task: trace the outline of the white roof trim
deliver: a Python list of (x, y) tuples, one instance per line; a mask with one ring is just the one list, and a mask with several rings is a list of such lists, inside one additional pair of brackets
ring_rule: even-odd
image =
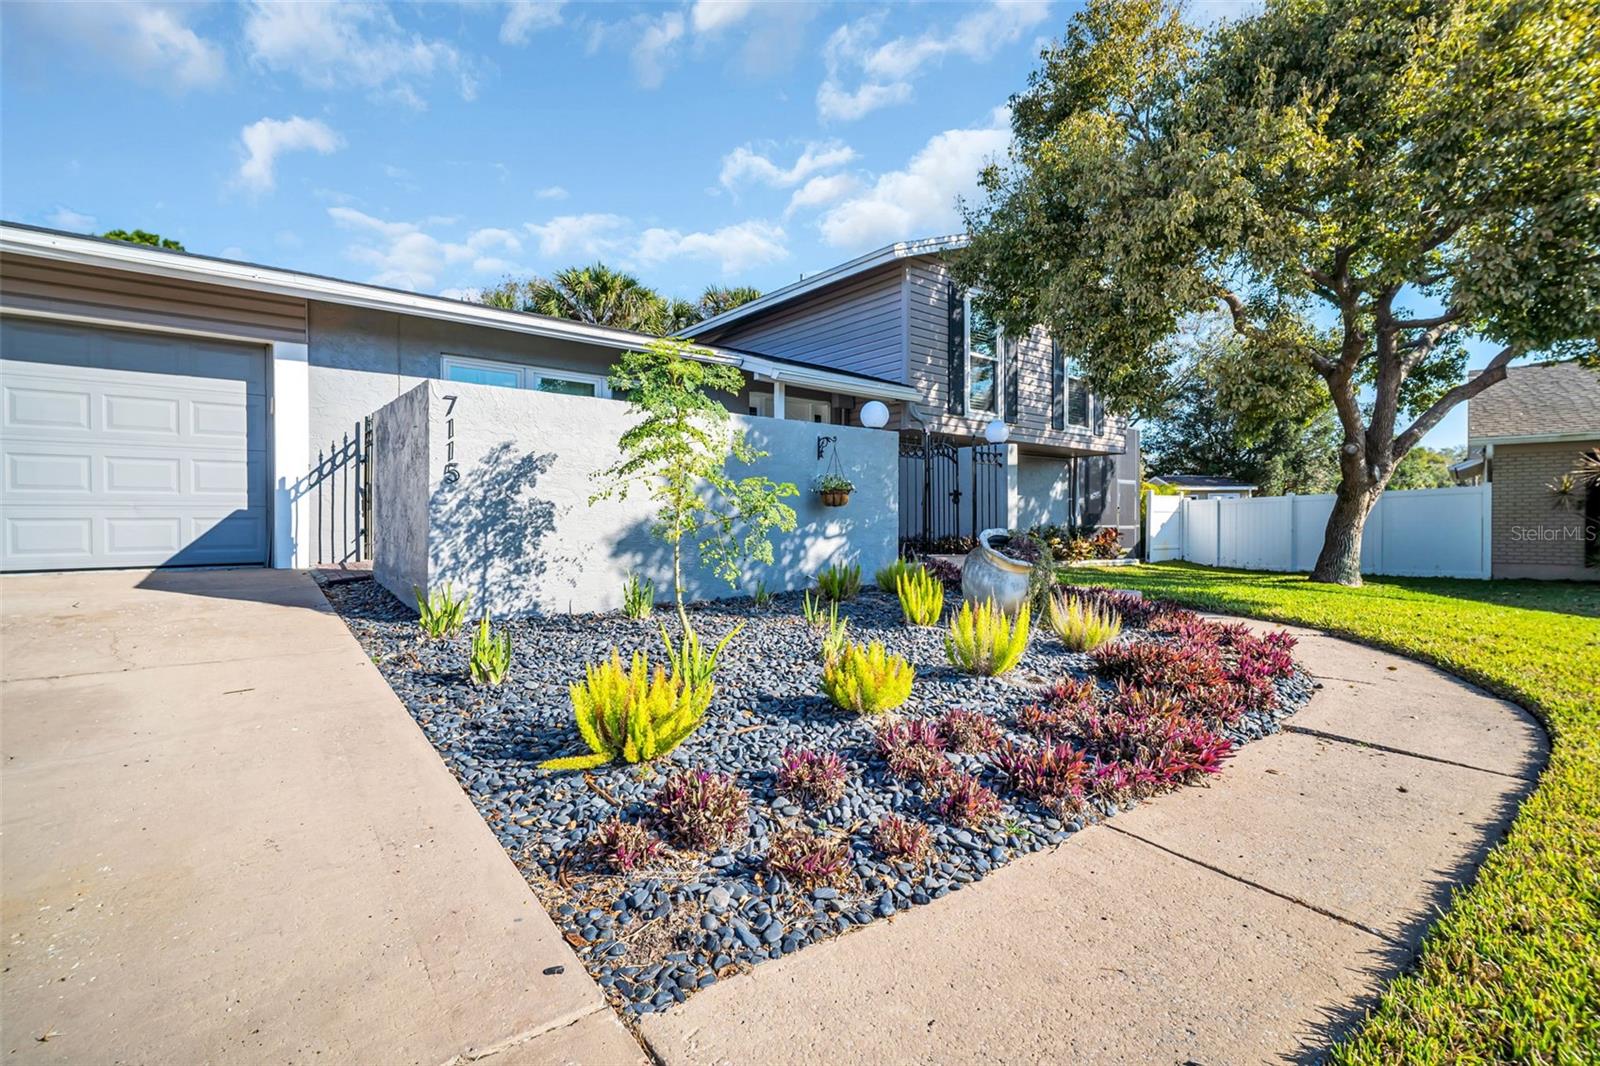
[(852, 276), (872, 270), (906, 258), (937, 253), (965, 247), (969, 241), (965, 235), (948, 235), (893, 244), (815, 274), (673, 334), (682, 337), (692, 337), (724, 326), (747, 316), (839, 282)]
[(1467, 443), (1469, 449), (1485, 445), (1497, 444), (1501, 445), (1514, 444), (1580, 442), (1600, 440), (1600, 428), (1596, 429), (1559, 433), (1494, 436), (1469, 436)]
[[(240, 262), (0, 223), (0, 254), (26, 255), (204, 284), (217, 285), (424, 317), (620, 349), (637, 347), (654, 339), (647, 334), (485, 306), (478, 304)], [(708, 361), (735, 366), (750, 373), (851, 396), (910, 401), (920, 399), (920, 393), (908, 386), (872, 381), (818, 367), (795, 366), (711, 345), (696, 345), (709, 353)]]

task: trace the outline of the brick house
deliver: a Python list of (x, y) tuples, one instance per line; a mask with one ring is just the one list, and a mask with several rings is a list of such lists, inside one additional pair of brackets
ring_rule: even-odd
[(1581, 454), (1600, 448), (1600, 374), (1570, 360), (1509, 368), (1506, 380), (1489, 388), (1468, 403), (1468, 458), (1452, 467), (1459, 481), (1493, 483), (1492, 520), (1492, 573), (1494, 578), (1528, 578), (1600, 581), (1600, 487), (1578, 484), (1573, 495), (1563, 497), (1551, 488), (1578, 465)]

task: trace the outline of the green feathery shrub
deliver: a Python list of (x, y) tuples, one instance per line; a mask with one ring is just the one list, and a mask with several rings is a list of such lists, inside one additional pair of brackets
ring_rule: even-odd
[(862, 571), (858, 563), (826, 566), (817, 576), (818, 587), (823, 596), (832, 601), (838, 602), (855, 598), (861, 589)]
[(448, 582), (425, 595), (421, 589), (414, 586), (413, 591), (417, 601), (419, 626), (429, 638), (438, 639), (453, 636), (463, 627), (471, 593), (463, 593), (459, 599), (454, 598), (452, 585)]
[(836, 661), (844, 652), (848, 644), (848, 619), (841, 620), (838, 616), (838, 603), (832, 603), (826, 622), (820, 648), (820, 659), (825, 664)]
[(893, 594), (897, 591), (900, 580), (912, 571), (918, 571), (922, 569), (921, 565), (901, 557), (875, 572), (875, 581), (879, 588), (885, 592)]
[(694, 684), (675, 671), (671, 673), (659, 665), (652, 671), (643, 651), (634, 652), (630, 670), (624, 668), (618, 651), (613, 647), (611, 660), (586, 666), (586, 680), (570, 685), (569, 692), (579, 733), (592, 753), (549, 760), (540, 765), (549, 770), (585, 770), (619, 760), (631, 763), (651, 761), (670, 752), (700, 725), (715, 689), (709, 682)]
[(630, 573), (624, 585), (623, 593), (624, 599), (623, 610), (626, 617), (635, 620), (641, 620), (649, 618), (653, 612), (655, 590), (652, 582)]
[(469, 675), (474, 684), (494, 686), (501, 685), (509, 674), (512, 658), (512, 645), (510, 633), (502, 631), (499, 635), (492, 632), (489, 615), (485, 612), (473, 636), (469, 659)]
[(975, 607), (970, 601), (964, 602), (958, 614), (951, 621), (946, 639), (947, 658), (951, 664), (968, 673), (987, 676), (999, 676), (1015, 666), (1026, 650), (1030, 623), (1030, 608), (1024, 603), (1012, 620), (990, 600)]
[(824, 691), (838, 708), (866, 714), (879, 714), (904, 704), (910, 695), (914, 676), (913, 668), (905, 658), (891, 654), (877, 641), (867, 646), (848, 644), (837, 658), (824, 664), (822, 684)]
[(943, 583), (919, 567), (901, 575), (896, 589), (905, 621), (909, 624), (919, 626), (933, 626), (938, 624), (942, 616), (944, 601), (944, 588)]
[(1121, 633), (1122, 621), (1120, 615), (1108, 606), (1086, 601), (1068, 592), (1059, 591), (1046, 598), (1049, 625), (1069, 650), (1077, 652), (1091, 651), (1115, 639)]

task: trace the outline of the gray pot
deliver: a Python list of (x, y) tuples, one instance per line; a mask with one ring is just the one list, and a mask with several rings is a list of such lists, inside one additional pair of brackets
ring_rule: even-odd
[(992, 599), (999, 608), (1009, 614), (1015, 614), (1028, 599), (1029, 580), (1032, 569), (1030, 564), (1007, 557), (988, 545), (991, 538), (1008, 535), (1005, 529), (987, 529), (978, 536), (978, 546), (967, 555), (962, 567), (962, 599), (978, 603)]

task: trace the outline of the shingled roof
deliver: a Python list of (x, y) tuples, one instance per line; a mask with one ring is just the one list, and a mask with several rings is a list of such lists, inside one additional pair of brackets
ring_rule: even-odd
[(1468, 438), (1473, 442), (1513, 438), (1582, 434), (1588, 433), (1600, 438), (1600, 373), (1582, 366), (1574, 360), (1509, 367), (1505, 381), (1493, 385), (1468, 402)]

